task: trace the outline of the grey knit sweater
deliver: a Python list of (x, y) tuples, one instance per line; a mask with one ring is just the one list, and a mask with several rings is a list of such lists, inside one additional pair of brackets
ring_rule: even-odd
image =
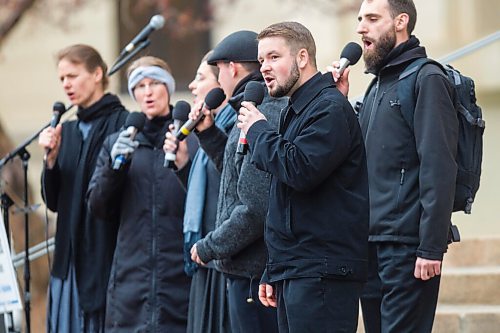
[[(271, 175), (257, 169), (250, 161), (250, 154), (242, 155), (236, 153), (240, 130), (235, 125), (228, 136), (215, 126), (199, 133), (200, 145), (222, 173), (217, 210), (216, 228), (197, 243), (197, 249), (200, 259), (205, 263), (215, 260), (216, 268), (224, 273), (247, 278), (260, 278), (264, 270), (267, 259), (267, 252), (263, 238), (265, 221), (268, 208), (270, 179)], [(277, 128), (278, 124), (280, 111), (286, 106), (287, 98), (276, 99), (268, 96), (266, 88), (266, 95), (263, 102), (258, 108), (266, 117), (271, 124)]]

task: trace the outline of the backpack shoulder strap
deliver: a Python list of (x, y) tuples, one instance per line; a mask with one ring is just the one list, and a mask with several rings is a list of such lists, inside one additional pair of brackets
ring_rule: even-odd
[(432, 59), (426, 58), (418, 58), (407, 66), (399, 76), (398, 81), (397, 93), (400, 105), (401, 112), (403, 117), (413, 132), (414, 126), (414, 113), (416, 101), (416, 94), (415, 89), (420, 69), (427, 64), (433, 64), (439, 67), (446, 76), (446, 71), (440, 63)]

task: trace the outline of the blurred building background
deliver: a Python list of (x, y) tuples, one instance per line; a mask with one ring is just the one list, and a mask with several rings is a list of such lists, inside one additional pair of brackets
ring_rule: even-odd
[[(179, 99), (191, 100), (187, 87), (203, 54), (226, 35), (236, 30), (247, 29), (258, 32), (271, 23), (288, 20), (298, 21), (309, 28), (316, 40), (318, 67), (323, 71), (333, 60), (337, 59), (344, 45), (350, 41), (361, 41), (355, 31), (360, 0), (159, 0), (155, 1), (111, 0), (38, 0), (21, 18), (17, 25), (0, 43), (0, 123), (17, 147), (50, 120), (53, 102), (58, 101), (68, 103), (57, 77), (54, 56), (58, 50), (70, 44), (81, 43), (90, 44), (100, 51), (110, 67), (121, 50), (144, 26), (153, 14), (161, 13), (168, 19), (165, 27), (151, 36), (152, 45), (146, 52), (163, 58), (172, 65), (179, 92), (173, 96), (173, 103)], [(486, 123), (482, 182), (470, 217), (460, 213), (454, 214), (453, 221), (459, 226), (463, 238), (467, 238), (500, 236), (500, 219), (495, 211), (500, 201), (500, 158), (494, 147), (500, 140), (500, 41), (491, 45), (451, 63), (463, 73), (475, 79), (478, 98)], [(487, 0), (414, 0), (418, 11), (418, 19), (414, 33), (426, 47), (429, 56), (438, 59), (472, 42), (499, 31), (500, 2)], [(29, 165), (29, 181), (35, 195), (34, 202), (41, 203), (39, 192), (42, 153), (35, 141), (28, 149), (32, 156)], [(363, 61), (351, 70), (351, 97), (362, 95), (372, 76), (364, 74)], [(111, 78), (110, 92), (123, 93), (123, 76), (117, 74)], [(122, 100), (132, 110), (138, 109), (126, 94), (121, 94)], [(0, 4), (0, 18), (3, 6), (10, 1), (2, 0)], [(37, 212), (44, 215), (44, 205)]]

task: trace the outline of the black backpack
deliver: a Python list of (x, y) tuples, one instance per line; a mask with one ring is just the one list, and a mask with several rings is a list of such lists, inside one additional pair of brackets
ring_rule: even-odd
[(456, 160), (458, 167), (454, 200), (453, 211), (463, 211), (467, 214), (471, 214), (471, 207), (480, 184), (481, 166), (483, 150), (483, 135), (485, 127), (481, 109), (476, 103), (476, 98), (474, 81), (470, 78), (462, 75), (459, 71), (448, 65), (443, 65), (436, 61), (428, 58), (419, 58), (411, 63), (399, 76), (397, 91), (403, 117), (413, 130), (413, 117), (416, 100), (415, 89), (418, 72), (425, 64), (433, 64), (442, 69), (455, 91), (454, 96), (454, 103), (459, 123), (458, 143)]

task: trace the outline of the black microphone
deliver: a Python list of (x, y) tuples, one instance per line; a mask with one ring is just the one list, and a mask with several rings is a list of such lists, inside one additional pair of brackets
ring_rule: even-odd
[[(144, 128), (145, 123), (146, 119), (145, 115), (141, 112), (131, 112), (127, 117), (125, 123), (125, 129), (131, 133), (130, 138), (133, 141), (136, 135), (136, 134)], [(127, 155), (117, 155), (112, 163), (112, 170), (119, 170), (127, 161)]]
[[(174, 129), (173, 128), (173, 133), (176, 137), (182, 125), (189, 119), (189, 115), (191, 107), (189, 103), (181, 100), (177, 102), (174, 108), (172, 113)], [(166, 152), (165, 154), (164, 167), (172, 168), (176, 167), (174, 163), (176, 159), (176, 155), (177, 149), (172, 152)]]
[[(245, 87), (243, 100), (251, 103), (255, 106), (260, 105), (264, 98), (264, 86), (256, 81), (249, 81)], [(240, 134), (236, 153), (243, 155), (247, 154), (248, 148), (248, 144), (245, 133), (240, 129)]]
[(346, 68), (350, 65), (355, 65), (359, 60), (362, 54), (362, 49), (360, 45), (354, 42), (349, 42), (344, 48), (341, 53), (339, 63), (339, 68), (333, 69), (338, 72), (340, 76), (341, 76)]
[(226, 96), (221, 88), (217, 87), (212, 89), (207, 95), (204, 102), (203, 106), (198, 117), (194, 120), (190, 119), (183, 125), (177, 133), (176, 138), (180, 141), (187, 137), (200, 121), (203, 119), (204, 115), (201, 111), (202, 109), (207, 108), (205, 109), (212, 110), (218, 108), (226, 98)]
[(165, 21), (164, 17), (161, 15), (154, 15), (151, 19), (149, 23), (145, 26), (139, 34), (135, 36), (133, 40), (125, 47), (121, 54), (121, 56), (132, 51), (139, 43), (147, 39), (148, 37), (153, 31), (161, 29), (164, 25)]
[[(52, 117), (50, 121), (50, 127), (55, 128), (58, 124), (59, 123), (62, 116), (66, 111), (66, 107), (65, 107), (64, 103), (58, 101), (54, 103), (53, 108), (53, 112)], [(47, 148), (45, 153), (45, 157), (44, 160), (46, 160), (47, 155), (50, 153), (51, 149)]]
[(55, 128), (60, 121), (62, 115), (66, 112), (66, 108), (63, 102), (55, 102), (53, 106), (53, 114), (50, 123), (50, 127)]

